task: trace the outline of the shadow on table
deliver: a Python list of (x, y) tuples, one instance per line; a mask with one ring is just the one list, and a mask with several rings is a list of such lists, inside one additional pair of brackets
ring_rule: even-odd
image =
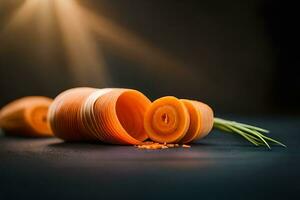
[[(222, 144), (215, 142), (210, 142), (212, 141), (206, 142), (198, 142), (193, 144), (192, 143), (190, 148), (182, 148), (184, 147), (177, 148), (173, 148), (154, 150), (148, 150), (135, 148), (134, 145), (116, 145), (104, 143), (100, 141), (94, 142), (88, 141), (90, 142), (77, 142), (57, 141), (59, 142), (49, 144), (48, 146), (52, 148), (67, 149), (82, 149), (80, 150), (88, 149), (86, 150), (93, 149), (106, 149), (113, 148), (117, 149), (124, 148), (130, 148), (135, 149), (139, 151), (153, 152), (158, 151), (162, 151), (166, 152), (182, 150), (189, 151), (199, 150), (204, 151), (225, 151), (223, 152), (238, 150), (241, 152), (258, 151), (263, 151), (261, 152), (269, 151), (271, 151), (270, 150), (264, 147), (258, 147), (254, 146), (251, 144), (235, 144), (237, 143), (230, 144), (226, 143)], [(276, 149), (281, 147), (274, 146), (272, 149)]]
[(34, 139), (41, 140), (46, 139), (50, 139), (54, 137), (51, 136), (45, 136), (41, 137), (35, 136), (31, 136), (18, 134), (13, 132), (5, 131), (1, 129), (0, 130), (0, 138), (7, 138), (19, 140)]
[(59, 141), (54, 143), (48, 144), (48, 147), (52, 148), (63, 149), (81, 149), (81, 150), (85, 149), (90, 150), (88, 149), (110, 148), (116, 146), (114, 145), (106, 144), (100, 141), (95, 142), (89, 141), (81, 142)]

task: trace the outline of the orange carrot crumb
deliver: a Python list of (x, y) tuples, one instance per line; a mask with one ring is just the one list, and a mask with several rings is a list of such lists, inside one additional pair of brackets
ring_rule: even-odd
[[(181, 146), (178, 144), (173, 144), (163, 143), (163, 144), (150, 141), (145, 141), (147, 142), (144, 142), (138, 145), (133, 145), (136, 147), (140, 149), (144, 149), (155, 150), (160, 149), (177, 148)], [(189, 145), (182, 145), (182, 147), (187, 148), (192, 147)]]
[(174, 146), (175, 148), (175, 144), (168, 144), (165, 146), (173, 148)]

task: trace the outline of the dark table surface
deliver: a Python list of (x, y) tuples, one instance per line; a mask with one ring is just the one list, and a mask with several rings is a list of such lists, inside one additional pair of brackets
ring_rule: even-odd
[(261, 147), (255, 147), (236, 136), (225, 133), (214, 131), (206, 138), (193, 145), (192, 148), (184, 148), (160, 150), (142, 150), (129, 146), (116, 146), (100, 144), (72, 143), (66, 143), (57, 138), (40, 139), (0, 136), (0, 199), (103, 199), (120, 198), (127, 199), (131, 198), (140, 199), (265, 199), (300, 199), (300, 118), (274, 117), (261, 118), (235, 118), (235, 119), (261, 126), (271, 130), (271, 135), (286, 144), (289, 148), (275, 147), (271, 150)]

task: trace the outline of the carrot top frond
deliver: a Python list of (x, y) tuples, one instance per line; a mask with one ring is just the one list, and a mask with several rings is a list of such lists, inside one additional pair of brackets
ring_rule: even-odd
[(241, 136), (256, 146), (265, 146), (271, 149), (269, 142), (270, 143), (271, 143), (286, 147), (284, 144), (276, 140), (266, 136), (261, 133), (269, 133), (269, 131), (265, 129), (264, 129), (254, 126), (233, 121), (221, 119), (222, 118), (214, 118), (214, 128), (218, 129), (222, 131), (237, 134)]

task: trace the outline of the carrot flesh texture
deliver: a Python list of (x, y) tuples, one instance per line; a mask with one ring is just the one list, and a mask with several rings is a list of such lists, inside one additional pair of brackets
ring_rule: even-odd
[(176, 98), (171, 96), (166, 96), (168, 97), (163, 97), (154, 101), (147, 111), (145, 115), (144, 122), (144, 126), (150, 139), (157, 142), (164, 143), (164, 142), (169, 143), (179, 142), (183, 138), (187, 132), (189, 127), (190, 122), (190, 118), (188, 110), (185, 106), (183, 102)]
[(50, 109), (49, 113), (50, 123), (55, 135), (65, 140), (85, 140), (100, 141), (115, 144), (139, 144), (148, 138), (143, 126), (143, 120), (146, 109), (150, 106), (151, 102), (148, 98), (138, 91), (130, 89), (106, 88), (107, 89), (84, 88), (75, 88), (67, 91), (57, 97), (54, 101), (53, 105)]
[(8, 134), (24, 136), (39, 137), (43, 137), (54, 136), (50, 128), (49, 122), (47, 119), (47, 115), (48, 109), (53, 100), (49, 98), (40, 96), (28, 96), (30, 97), (25, 97), (14, 101), (3, 107), (0, 111), (0, 127)]
[(146, 97), (137, 91), (133, 90), (123, 89), (114, 89), (114, 90), (100, 98), (96, 101), (95, 105), (95, 109), (97, 112), (95, 116), (98, 121), (101, 122), (99, 129), (101, 133), (104, 133), (102, 140), (108, 143), (119, 144), (138, 144), (147, 139), (147, 135), (142, 125), (143, 121), (144, 114), (146, 110), (151, 103)]
[(144, 128), (143, 123), (144, 115), (148, 107), (150, 106), (151, 102), (147, 99), (145, 99), (143, 95), (141, 93), (134, 91), (128, 91), (124, 93), (117, 99), (116, 106), (117, 115), (122, 126), (130, 135), (140, 141), (143, 141), (148, 138), (147, 134)]
[(90, 94), (96, 89), (92, 88), (73, 88), (62, 93), (55, 98), (53, 103), (49, 109), (48, 117), (50, 122), (51, 128), (56, 137), (69, 141), (91, 140), (94, 138), (90, 135), (86, 134), (86, 132), (83, 128), (83, 124), (79, 122), (80, 116), (80, 109), (82, 104), (89, 94)]
[(198, 140), (208, 135), (212, 129), (214, 124), (214, 114), (212, 108), (206, 104), (198, 101), (192, 100), (190, 100), (200, 115), (200, 130), (196, 136), (193, 140)]
[(194, 101), (182, 99), (181, 101), (182, 101), (188, 110), (190, 117), (190, 121), (189, 128), (186, 134), (181, 140), (180, 142), (183, 143), (189, 143), (195, 140), (195, 138), (200, 134), (203, 124), (201, 123), (202, 117), (201, 119), (201, 114), (193, 102)]

